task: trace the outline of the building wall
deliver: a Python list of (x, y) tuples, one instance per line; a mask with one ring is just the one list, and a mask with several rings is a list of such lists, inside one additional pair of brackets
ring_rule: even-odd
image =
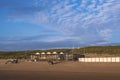
[(96, 58), (98, 57), (94, 58), (79, 58), (79, 62), (120, 62), (120, 57), (102, 57)]

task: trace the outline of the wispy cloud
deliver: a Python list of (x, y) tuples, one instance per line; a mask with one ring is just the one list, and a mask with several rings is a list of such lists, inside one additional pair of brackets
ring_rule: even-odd
[[(56, 31), (61, 33), (62, 35), (55, 38), (53, 36), (50, 41), (60, 41), (69, 39), (82, 44), (83, 43), (95, 42), (95, 45), (98, 40), (102, 41), (106, 41), (105, 42), (111, 38), (113, 33), (117, 30), (119, 29), (120, 23), (119, 24), (120, 18), (120, 1), (118, 0), (51, 0), (53, 1), (47, 0), (34, 0), (32, 6), (27, 6), (23, 5), (23, 7), (17, 8), (13, 8), (13, 13), (8, 16), (10, 16), (9, 18), (14, 20), (17, 21), (21, 21), (39, 25), (41, 25), (47, 28), (56, 30)], [(20, 14), (24, 16), (23, 17), (19, 16)], [(27, 17), (25, 16), (30, 15)]]
[[(56, 38), (62, 36), (60, 35), (56, 33), (57, 34), (52, 33), (51, 35), (50, 33), (48, 34), (49, 33), (44, 34), (46, 33), (38, 35), (34, 36), (36, 35), (32, 36), (18, 36), (4, 37), (0, 37), (0, 43), (6, 43), (4, 44), (11, 43), (24, 42), (30, 42), (41, 41), (46, 42), (49, 38), (49, 42), (53, 41), (50, 39), (52, 38)], [(52, 40), (54, 41), (58, 40), (56, 39)]]

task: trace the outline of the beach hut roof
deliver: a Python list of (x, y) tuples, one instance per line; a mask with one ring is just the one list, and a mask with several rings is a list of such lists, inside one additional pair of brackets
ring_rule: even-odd
[(40, 53), (43, 54), (45, 54), (45, 52)]
[(51, 52), (47, 52), (47, 54), (51, 54)]
[(37, 52), (36, 55), (39, 55), (41, 53)]
[(60, 54), (65, 54), (62, 52), (60, 52)]
[(53, 54), (57, 54), (57, 52), (53, 52)]

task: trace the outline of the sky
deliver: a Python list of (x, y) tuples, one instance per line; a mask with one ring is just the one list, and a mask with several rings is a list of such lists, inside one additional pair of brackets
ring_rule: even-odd
[(27, 50), (45, 49), (64, 48), (68, 48), (90, 46), (97, 46), (106, 44), (111, 43), (120, 43), (120, 0), (0, 0), (0, 51), (6, 51)]

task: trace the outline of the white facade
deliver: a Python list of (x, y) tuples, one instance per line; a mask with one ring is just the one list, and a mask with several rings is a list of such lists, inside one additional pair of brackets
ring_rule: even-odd
[(120, 62), (120, 57), (101, 57), (99, 58), (79, 58), (79, 62)]

